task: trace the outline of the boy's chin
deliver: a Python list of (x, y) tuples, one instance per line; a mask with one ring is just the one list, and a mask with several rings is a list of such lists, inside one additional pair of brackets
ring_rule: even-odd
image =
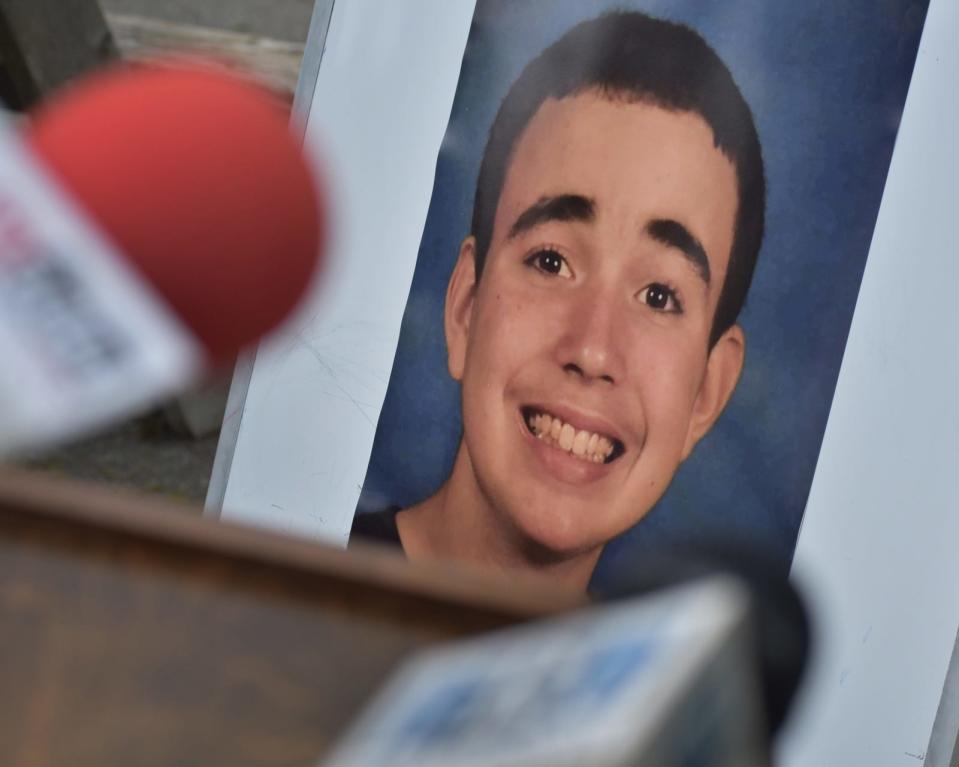
[[(593, 531), (587, 531), (576, 525), (574, 520), (564, 519), (564, 515), (542, 510), (525, 509), (519, 517), (514, 516), (514, 520), (523, 541), (527, 556), (531, 560), (547, 563), (556, 563), (592, 555), (597, 557), (608, 540)], [(575, 512), (575, 516), (579, 516), (582, 512)]]

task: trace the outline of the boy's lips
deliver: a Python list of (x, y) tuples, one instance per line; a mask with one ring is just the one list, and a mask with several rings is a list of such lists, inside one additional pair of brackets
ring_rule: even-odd
[(594, 464), (610, 464), (625, 452), (625, 445), (616, 435), (612, 427), (604, 420), (574, 412), (567, 408), (536, 405), (526, 405), (521, 408), (521, 415), (529, 433), (553, 449), (565, 453), (579, 461)]

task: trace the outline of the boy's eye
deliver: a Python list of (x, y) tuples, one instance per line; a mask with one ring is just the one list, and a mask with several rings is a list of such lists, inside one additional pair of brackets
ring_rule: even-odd
[(544, 273), (567, 278), (571, 277), (572, 273), (565, 258), (559, 254), (556, 250), (550, 248), (546, 248), (536, 252), (526, 259), (526, 264), (531, 266)]
[(667, 313), (681, 313), (682, 307), (674, 290), (661, 283), (652, 283), (642, 290), (641, 299), (646, 305), (655, 310)]

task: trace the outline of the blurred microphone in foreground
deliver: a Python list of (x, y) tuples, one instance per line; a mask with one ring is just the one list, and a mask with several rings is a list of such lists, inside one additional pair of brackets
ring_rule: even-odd
[(784, 572), (780, 562), (750, 546), (738, 542), (712, 540), (708, 546), (678, 548), (656, 556), (645, 555), (641, 567), (626, 565), (612, 570), (608, 589), (596, 595), (603, 601), (630, 599), (689, 582), (718, 575), (731, 578), (743, 588), (748, 600), (750, 641), (759, 680), (763, 718), (770, 738), (782, 727), (801, 682), (810, 654), (812, 639), (808, 615), (803, 600)]
[(22, 132), (0, 121), (0, 321), (0, 456), (69, 440), (138, 411), (186, 388), (209, 368), (226, 362), (281, 323), (304, 293), (319, 261), (323, 224), (318, 184), (297, 140), (289, 129), (287, 108), (261, 88), (233, 75), (171, 61), (162, 66), (110, 69), (80, 81), (40, 107)]
[(771, 743), (795, 692), (808, 654), (809, 629), (803, 604), (786, 579), (758, 557), (738, 549), (720, 548), (698, 555), (674, 556), (628, 570), (602, 603), (569, 617), (505, 631), (423, 653), (405, 666), (361, 718), (323, 767), (493, 767), (668, 767), (765, 767), (771, 763)]

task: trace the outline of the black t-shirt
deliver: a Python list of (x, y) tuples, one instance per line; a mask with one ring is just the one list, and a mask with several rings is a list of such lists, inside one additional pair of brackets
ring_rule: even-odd
[(402, 548), (396, 521), (396, 515), (401, 509), (397, 505), (380, 511), (355, 514), (348, 543), (350, 545), (358, 539), (362, 539), (389, 544)]

